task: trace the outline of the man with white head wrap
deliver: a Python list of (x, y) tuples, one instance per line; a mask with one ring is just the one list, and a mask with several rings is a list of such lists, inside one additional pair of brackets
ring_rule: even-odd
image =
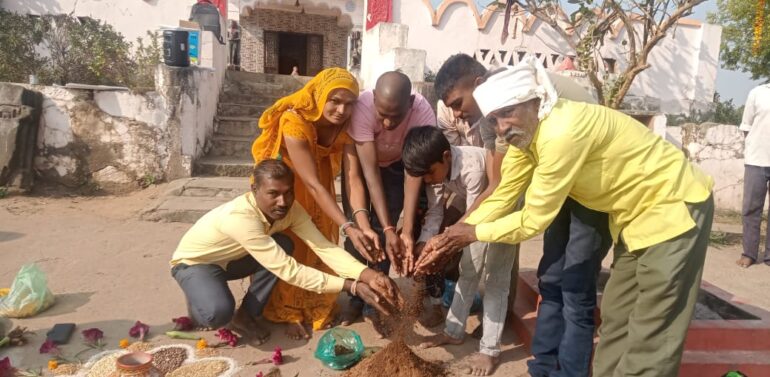
[[(682, 152), (627, 115), (605, 107), (553, 98), (549, 81), (543, 77), (541, 64), (531, 58), (501, 74), (493, 76), (473, 92), (483, 114), (495, 120), (498, 134), (516, 148), (509, 148), (502, 166), (502, 180), (497, 190), (462, 224), (456, 224), (430, 241), (417, 264), (417, 272), (428, 272), (458, 248), (475, 241), (517, 243), (541, 234), (554, 218), (568, 196), (588, 208), (609, 213), (609, 225), (615, 245), (612, 272), (603, 294), (599, 344), (594, 355), (593, 376), (677, 376), (686, 333), (694, 309), (713, 217), (713, 179), (689, 162)], [(525, 204), (521, 211), (512, 211), (520, 194), (525, 194)]]
[[(531, 377), (586, 377), (590, 375), (590, 364), (595, 332), (596, 284), (602, 261), (613, 241), (608, 230), (608, 214), (591, 210), (568, 198), (545, 232), (543, 243), (543, 253), (537, 269), (538, 284), (541, 300), (538, 307), (535, 331), (530, 347), (533, 358), (526, 362)], [(460, 222), (494, 192), (500, 181), (500, 167), (510, 145), (503, 139), (497, 137), (494, 125), (484, 119), (472, 94), (475, 88), (493, 75), (511, 68), (507, 67), (489, 72), (470, 55), (458, 54), (449, 58), (438, 71), (435, 82), (436, 95), (450, 108), (453, 115), (472, 124), (471, 128), (479, 131), (480, 140), (476, 139), (486, 150), (487, 187), (476, 199), (468, 208)], [(592, 94), (568, 77), (549, 72), (548, 76), (555, 88), (559, 98), (588, 103), (597, 103)], [(415, 203), (404, 207), (404, 218), (402, 236), (411, 234), (417, 195), (423, 180), (418, 179), (414, 192), (410, 192), (412, 177), (407, 177), (405, 203)], [(518, 275), (518, 263), (514, 263), (511, 273), (508, 303), (509, 311), (513, 313)], [(442, 332), (431, 339), (433, 345), (452, 344), (454, 339)], [(518, 257), (518, 245), (507, 245), (509, 250), (498, 251)], [(469, 359), (469, 364), (483, 364), (478, 357)], [(418, 244), (417, 255), (424, 246), (424, 242)], [(460, 297), (466, 296), (458, 289)], [(505, 300), (499, 297), (493, 300)]]

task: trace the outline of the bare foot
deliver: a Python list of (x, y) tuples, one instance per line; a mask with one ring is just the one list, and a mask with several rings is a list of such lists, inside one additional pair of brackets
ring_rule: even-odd
[(499, 362), (499, 357), (494, 357), (480, 353), (475, 353), (469, 357), (467, 361), (467, 366), (466, 373), (475, 376), (486, 376), (492, 374)]
[(355, 301), (351, 300), (348, 306), (343, 313), (341, 317), (340, 324), (342, 326), (348, 326), (357, 321), (361, 316), (362, 311), (363, 307), (363, 303), (359, 301)]
[(463, 343), (465, 339), (460, 339), (454, 338), (444, 333), (422, 338), (424, 341), (418, 347), (423, 349), (432, 348), (444, 345), (459, 345)]
[(270, 338), (270, 330), (256, 321), (251, 315), (247, 313), (243, 307), (239, 308), (231, 322), (230, 326), (237, 332), (241, 334), (245, 341), (252, 346), (258, 346), (263, 344)]
[(364, 321), (372, 326), (378, 338), (382, 339), (387, 337), (390, 333), (390, 328), (386, 322), (381, 320), (380, 316), (377, 313), (364, 315)]
[(439, 325), (443, 323), (445, 319), (445, 316), (442, 309), (442, 307), (439, 303), (439, 305), (430, 305), (422, 314), (418, 320), (420, 324), (427, 328), (431, 328)]
[(286, 335), (291, 339), (295, 340), (310, 339), (311, 337), (310, 333), (307, 330), (303, 323), (291, 323), (286, 325)]
[(736, 261), (736, 264), (741, 267), (743, 268), (747, 268), (756, 262), (750, 258), (745, 256), (741, 256), (741, 258)]

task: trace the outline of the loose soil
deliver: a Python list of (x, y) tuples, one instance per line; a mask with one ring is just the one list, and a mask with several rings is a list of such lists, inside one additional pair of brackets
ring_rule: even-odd
[(439, 364), (426, 361), (415, 354), (409, 347), (404, 340), (410, 333), (413, 325), (421, 313), (421, 304), (424, 295), (420, 293), (418, 289), (411, 289), (412, 294), (407, 294), (405, 298), (405, 306), (391, 321), (391, 327), (394, 331), (392, 342), (373, 355), (365, 359), (345, 373), (342, 377), (365, 377), (383, 375), (398, 377), (437, 377), (448, 376), (444, 368)]
[(334, 351), (336, 356), (340, 356), (350, 354), (354, 352), (353, 350), (342, 345), (335, 345), (334, 347)]
[(441, 365), (429, 362), (416, 355), (412, 351), (403, 340), (395, 340), (379, 351), (372, 356), (364, 360), (345, 373), (342, 377), (368, 377), (382, 375), (397, 377), (442, 377), (448, 375)]

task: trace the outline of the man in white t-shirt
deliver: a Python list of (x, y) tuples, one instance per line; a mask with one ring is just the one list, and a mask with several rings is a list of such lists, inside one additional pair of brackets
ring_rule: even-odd
[[(760, 239), (760, 232), (761, 220), (770, 181), (770, 84), (762, 84), (750, 91), (746, 102), (740, 129), (744, 132), (745, 140), (744, 165), (745, 163), (743, 206), (742, 205), (743, 225), (743, 254), (737, 262), (739, 266), (746, 268), (757, 262)], [(770, 237), (765, 244), (764, 263), (770, 267)], [(768, 233), (770, 233), (770, 225), (768, 225)]]

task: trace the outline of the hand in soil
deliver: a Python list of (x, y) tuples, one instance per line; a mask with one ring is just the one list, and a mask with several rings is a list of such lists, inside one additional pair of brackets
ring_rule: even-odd
[(368, 304), (375, 308), (378, 311), (386, 315), (391, 315), (393, 307), (397, 307), (394, 305), (390, 305), (390, 302), (384, 298), (380, 296), (379, 292), (375, 292), (370, 286), (360, 280), (357, 285), (356, 291), (356, 295)]
[(391, 330), (390, 326), (384, 321), (380, 317), (378, 313), (374, 313), (372, 314), (368, 314), (364, 315), (364, 321), (372, 326), (378, 338), (383, 339), (381, 338), (385, 338), (390, 335)]
[(437, 272), (443, 267), (454, 254), (473, 242), (477, 241), (475, 233), (475, 225), (463, 223), (458, 223), (446, 228), (444, 232), (430, 239), (419, 258), (416, 264), (416, 271), (419, 273), (424, 273), (428, 274)]
[(343, 313), (340, 319), (340, 326), (348, 326), (357, 321), (361, 316), (362, 311), (363, 307), (363, 303), (357, 300), (350, 300), (349, 304)]
[(439, 305), (430, 305), (428, 310), (424, 311), (418, 320), (423, 327), (430, 328), (440, 325), (445, 321), (445, 316), (442, 309), (442, 307), (439, 303)]
[(437, 334), (432, 336), (423, 337), (423, 342), (419, 344), (419, 348), (425, 349), (438, 347), (444, 345), (459, 345), (463, 343), (465, 339), (460, 339), (454, 338), (442, 332), (441, 334)]
[(396, 283), (391, 279), (382, 273), (377, 273), (366, 282), (373, 291), (379, 296), (385, 299), (386, 303), (393, 308), (399, 310), (403, 307), (404, 299)]
[(743, 268), (747, 268), (754, 264), (756, 262), (750, 258), (745, 256), (741, 256), (736, 262), (737, 265)]
[(480, 353), (475, 353), (469, 357), (466, 363), (466, 374), (477, 376), (486, 376), (492, 374), (496, 368), (499, 363), (499, 357), (494, 357)]
[(247, 312), (245, 308), (240, 307), (237, 311), (230, 325), (236, 332), (238, 332), (246, 343), (252, 346), (258, 346), (264, 344), (270, 337), (270, 330), (266, 328), (266, 326), (260, 324)]
[(302, 323), (291, 323), (286, 325), (286, 335), (291, 339), (296, 340), (300, 340), (304, 339), (306, 340), (311, 338), (311, 334), (307, 329)]

